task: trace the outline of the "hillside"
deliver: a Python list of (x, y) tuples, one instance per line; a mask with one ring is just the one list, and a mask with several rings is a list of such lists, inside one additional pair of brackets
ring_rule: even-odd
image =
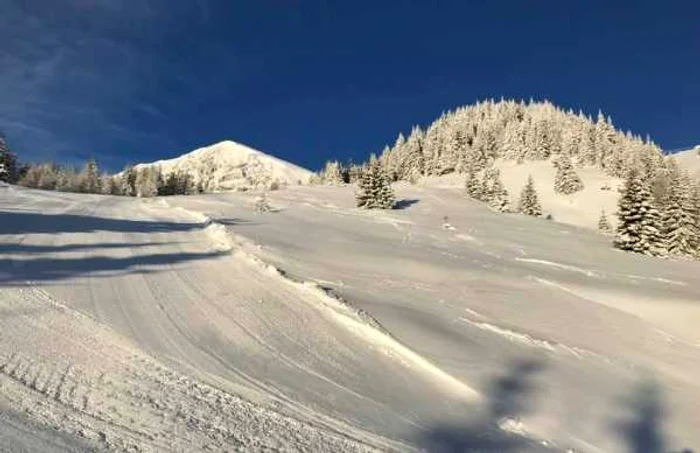
[[(508, 191), (511, 206), (517, 206), (518, 197), (529, 175), (533, 175), (544, 216), (551, 215), (554, 221), (596, 230), (599, 216), (603, 208), (608, 215), (609, 221), (614, 222), (619, 194), (618, 188), (622, 183), (621, 179), (606, 175), (603, 171), (593, 167), (579, 168), (577, 172), (584, 185), (583, 190), (569, 195), (557, 194), (554, 189), (556, 170), (551, 161), (527, 161), (521, 164), (503, 159), (499, 159), (494, 162), (494, 167), (500, 170), (503, 183)], [(419, 182), (419, 186), (451, 188), (462, 191), (465, 183), (465, 175), (453, 174), (437, 177), (425, 177)]]
[(137, 165), (136, 168), (151, 167), (159, 167), (165, 177), (172, 172), (179, 172), (191, 175), (194, 185), (201, 185), (204, 190), (210, 192), (234, 190), (242, 190), (254, 188), (268, 188), (273, 184), (281, 186), (297, 185), (308, 183), (311, 172), (298, 166), (232, 141), (225, 141), (208, 146), (200, 148), (176, 158)]
[(700, 181), (700, 147), (695, 147), (695, 148), (688, 150), (676, 153), (672, 155), (676, 160), (681, 168), (689, 172), (691, 176)]
[[(154, 451), (418, 451), (639, 451), (638, 431), (651, 429), (665, 452), (700, 445), (695, 423), (700, 404), (698, 338), (700, 287), (696, 279), (699, 263), (656, 259), (614, 251), (605, 237), (574, 227), (516, 215), (497, 214), (463, 196), (459, 189), (414, 186), (398, 183), (399, 210), (371, 213), (354, 208), (353, 187), (297, 187), (268, 193), (275, 213), (254, 214), (255, 194), (233, 193), (147, 199), (47, 192), (5, 186), (1, 187), (0, 333), (0, 406), (11, 422), (0, 426), (0, 437), (30, 450), (59, 451), (101, 448)], [(448, 215), (452, 228), (442, 228), (443, 217)]]

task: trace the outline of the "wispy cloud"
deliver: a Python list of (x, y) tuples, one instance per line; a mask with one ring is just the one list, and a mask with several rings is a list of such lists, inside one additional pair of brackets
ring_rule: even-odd
[(123, 0), (48, 0), (28, 2), (21, 0), (4, 0), (0, 18), (0, 98), (0, 129), (5, 131), (14, 147), (28, 160), (63, 157), (68, 159), (79, 154), (100, 154), (107, 150), (84, 149), (101, 142), (96, 138), (101, 134), (120, 134), (123, 141), (131, 139), (158, 139), (157, 133), (133, 131), (120, 126), (120, 110), (126, 106), (152, 116), (164, 116), (162, 110), (151, 102), (141, 99), (143, 84), (151, 83), (153, 69), (149, 57), (138, 44), (152, 36), (148, 24), (157, 14), (149, 1), (134, 2)]

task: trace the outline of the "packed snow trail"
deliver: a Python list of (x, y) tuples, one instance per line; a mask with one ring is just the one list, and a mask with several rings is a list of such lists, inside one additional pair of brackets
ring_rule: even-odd
[[(313, 286), (295, 284), (245, 254), (232, 253), (213, 225), (185, 210), (171, 208), (164, 201), (52, 193), (5, 187), (0, 193), (2, 261), (0, 275), (5, 301), (21, 293), (28, 298), (26, 321), (17, 325), (23, 332), (1, 329), (12, 341), (1, 344), (9, 367), (37, 366), (93, 383), (100, 359), (81, 357), (89, 343), (77, 344), (75, 355), (86, 362), (80, 369), (74, 365), (78, 358), (47, 364), (48, 358), (31, 349), (23, 352), (16, 366), (17, 340), (29, 335), (31, 324), (47, 304), (76, 315), (71, 317), (94, 326), (106, 325), (115, 337), (135, 342), (130, 348), (193, 380), (266, 407), (319, 432), (378, 448), (406, 450), (412, 447), (391, 442), (387, 437), (410, 443), (418, 429), (477, 409), (476, 394), (467, 384), (450, 376), (363, 319), (351, 310), (339, 317), (332, 298)], [(13, 407), (32, 400), (21, 392), (29, 385), (11, 371), (7, 385), (19, 386)], [(148, 444), (151, 433), (135, 439), (120, 433), (126, 446)], [(100, 423), (99, 415), (79, 413), (89, 428)], [(129, 382), (135, 372), (125, 358), (121, 364)], [(131, 392), (129, 384), (104, 392)], [(98, 430), (88, 436), (92, 442), (103, 442)], [(135, 419), (135, 423), (149, 426), (156, 421)], [(169, 449), (186, 442), (175, 438)], [(52, 312), (46, 317), (53, 325), (56, 314)], [(320, 443), (312, 449), (326, 450)], [(52, 426), (53, 421), (39, 418)]]
[[(353, 188), (295, 188), (268, 194), (276, 212), (254, 215), (255, 194), (222, 194), (146, 200), (33, 191), (0, 187), (0, 285), (3, 316), (0, 320), (3, 394), (13, 397), (0, 403), (15, 438), (27, 409), (31, 422), (73, 437), (53, 442), (86, 442), (118, 449), (192, 450), (203, 449), (350, 451), (369, 449), (408, 451), (421, 447), (431, 451), (634, 451), (634, 431), (649, 426), (648, 414), (663, 413), (652, 427), (671, 450), (699, 445), (694, 421), (699, 408), (698, 263), (663, 261), (613, 251), (603, 236), (543, 220), (495, 214), (453, 190), (398, 186), (401, 210), (371, 213), (353, 208)], [(46, 441), (45, 430), (37, 430), (36, 446)], [(154, 382), (166, 384), (166, 395), (157, 392)], [(251, 427), (246, 421), (250, 410), (257, 414)], [(454, 229), (441, 228), (446, 215)], [(116, 378), (99, 381), (101, 373)]]
[[(611, 247), (608, 238), (593, 232), (540, 219), (492, 213), (481, 204), (465, 199), (458, 190), (398, 185), (401, 210), (368, 212), (354, 208), (352, 187), (313, 187), (267, 193), (276, 213), (256, 215), (252, 210), (254, 194), (222, 194), (168, 199), (169, 204), (182, 207), (227, 224), (242, 249), (283, 270), (295, 279), (317, 281), (374, 317), (393, 337), (450, 375), (475, 387), (487, 401), (495, 378), (514, 361), (533, 359), (540, 364), (530, 406), (518, 416), (523, 430), (554, 445), (580, 451), (627, 451), (635, 441), (629, 431), (652, 410), (664, 411), (656, 429), (671, 449), (699, 447), (700, 438), (695, 425), (700, 406), (700, 286), (700, 263), (657, 259), (619, 252)], [(454, 230), (441, 228), (446, 215)], [(645, 401), (650, 394), (658, 395), (658, 400)]]

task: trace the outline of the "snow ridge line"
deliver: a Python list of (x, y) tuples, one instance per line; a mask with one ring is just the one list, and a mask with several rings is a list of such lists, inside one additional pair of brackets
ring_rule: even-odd
[(219, 250), (232, 252), (231, 254), (247, 261), (266, 272), (279, 278), (285, 283), (294, 287), (298, 290), (314, 296), (333, 317), (336, 322), (363, 339), (381, 348), (387, 356), (396, 357), (408, 366), (412, 364), (448, 387), (457, 395), (466, 400), (472, 401), (480, 398), (480, 394), (475, 390), (460, 380), (440, 368), (396, 339), (367, 311), (355, 307), (331, 289), (321, 286), (317, 282), (295, 278), (273, 265), (265, 262), (253, 253), (244, 250), (246, 240), (233, 233), (222, 224), (202, 213), (177, 206), (176, 209), (197, 219), (201, 222), (204, 231)]

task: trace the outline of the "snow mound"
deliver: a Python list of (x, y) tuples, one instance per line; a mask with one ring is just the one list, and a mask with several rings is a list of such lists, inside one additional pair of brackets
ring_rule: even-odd
[(201, 185), (204, 190), (211, 192), (237, 190), (246, 190), (260, 188), (268, 189), (277, 186), (284, 186), (306, 184), (313, 173), (301, 167), (232, 141), (223, 141), (209, 146), (200, 148), (176, 158), (137, 165), (136, 168), (153, 167), (159, 167), (165, 176), (174, 172), (181, 172), (191, 175), (194, 185)]

